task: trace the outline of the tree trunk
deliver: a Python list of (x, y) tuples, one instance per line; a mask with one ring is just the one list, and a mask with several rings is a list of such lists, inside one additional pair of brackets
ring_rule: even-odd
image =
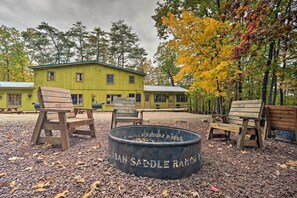
[(276, 103), (277, 89), (277, 76), (275, 76), (274, 84), (274, 88), (273, 97), (272, 104), (275, 105)]
[(270, 86), (268, 101), (268, 104), (271, 105), (273, 104), (273, 100), (272, 102), (273, 98), (273, 94), (275, 82), (276, 80), (275, 69), (272, 70), (272, 74)]
[(273, 52), (274, 46), (274, 42), (271, 42), (269, 45), (269, 51), (267, 59), (266, 68), (266, 72), (265, 70), (264, 75), (262, 87), (262, 102), (263, 102), (265, 106), (266, 104), (267, 89), (269, 74), (269, 68), (272, 62)]

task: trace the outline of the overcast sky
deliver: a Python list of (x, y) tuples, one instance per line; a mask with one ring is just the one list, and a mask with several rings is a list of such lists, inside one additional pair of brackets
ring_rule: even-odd
[(148, 58), (152, 59), (157, 49), (159, 41), (157, 35), (157, 31), (154, 26), (154, 22), (151, 16), (154, 15), (154, 9), (156, 8), (158, 0), (0, 0), (0, 25), (4, 25), (10, 27), (14, 27), (19, 30), (22, 31), (29, 27), (35, 27), (44, 22), (61, 30), (68, 30), (75, 22), (80, 21), (86, 26), (88, 30), (92, 30), (95, 27), (100, 27), (107, 31), (109, 31), (111, 27), (111, 22), (115, 22), (119, 20), (124, 20), (127, 25), (132, 27), (135, 33), (139, 36), (141, 46), (149, 53)]

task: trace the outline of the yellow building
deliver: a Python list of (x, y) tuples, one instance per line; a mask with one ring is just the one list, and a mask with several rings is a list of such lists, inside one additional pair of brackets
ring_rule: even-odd
[[(144, 86), (144, 73), (103, 63), (92, 61), (88, 62), (81, 62), (61, 64), (55, 64), (35, 66), (30, 67), (34, 72), (34, 83), (0, 82), (0, 108), (7, 108), (13, 106), (18, 108), (23, 111), (34, 111), (34, 103), (38, 102), (37, 97), (37, 90), (39, 86), (50, 87), (57, 87), (70, 89), (74, 105), (79, 107), (92, 108), (92, 104), (103, 104), (103, 110), (113, 110), (113, 99), (116, 97), (135, 97), (139, 108), (163, 108), (184, 107), (187, 103), (187, 99), (185, 93), (188, 90), (178, 87), (156, 86)], [(17, 103), (12, 101), (17, 99)]]

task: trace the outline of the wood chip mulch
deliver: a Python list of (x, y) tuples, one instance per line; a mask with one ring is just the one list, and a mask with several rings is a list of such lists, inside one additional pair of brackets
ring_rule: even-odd
[(206, 139), (207, 131), (209, 124), (202, 122), (152, 122), (148, 124), (171, 126), (190, 130), (199, 133), (202, 137), (202, 150), (203, 166), (200, 171), (186, 178), (175, 180), (165, 180), (143, 177), (137, 177), (118, 170), (108, 163), (108, 133), (111, 122), (105, 121), (96, 121), (96, 139), (75, 136), (71, 136), (71, 148), (63, 152), (60, 146), (47, 144), (30, 146), (29, 142), (35, 123), (27, 121), (18, 122), (12, 121), (0, 122), (0, 197), (67, 197), (71, 198), (82, 197), (139, 197), (143, 198), (172, 197), (196, 197), (200, 198), (209, 197), (261, 197), (265, 198), (274, 197), (297, 197), (297, 144), (288, 142), (271, 140), (265, 141), (265, 147), (261, 149), (253, 148), (247, 148), (242, 151), (237, 151), (235, 143), (236, 135), (232, 134), (231, 141), (225, 141), (221, 139), (208, 141)]

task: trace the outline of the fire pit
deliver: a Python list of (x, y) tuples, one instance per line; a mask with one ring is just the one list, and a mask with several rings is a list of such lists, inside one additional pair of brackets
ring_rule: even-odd
[(117, 168), (125, 172), (133, 174), (137, 176), (144, 176), (163, 179), (176, 179), (189, 176), (199, 170), (201, 166), (201, 138), (198, 134), (182, 129), (170, 127), (150, 125), (132, 125), (112, 129), (109, 133), (109, 161)]

